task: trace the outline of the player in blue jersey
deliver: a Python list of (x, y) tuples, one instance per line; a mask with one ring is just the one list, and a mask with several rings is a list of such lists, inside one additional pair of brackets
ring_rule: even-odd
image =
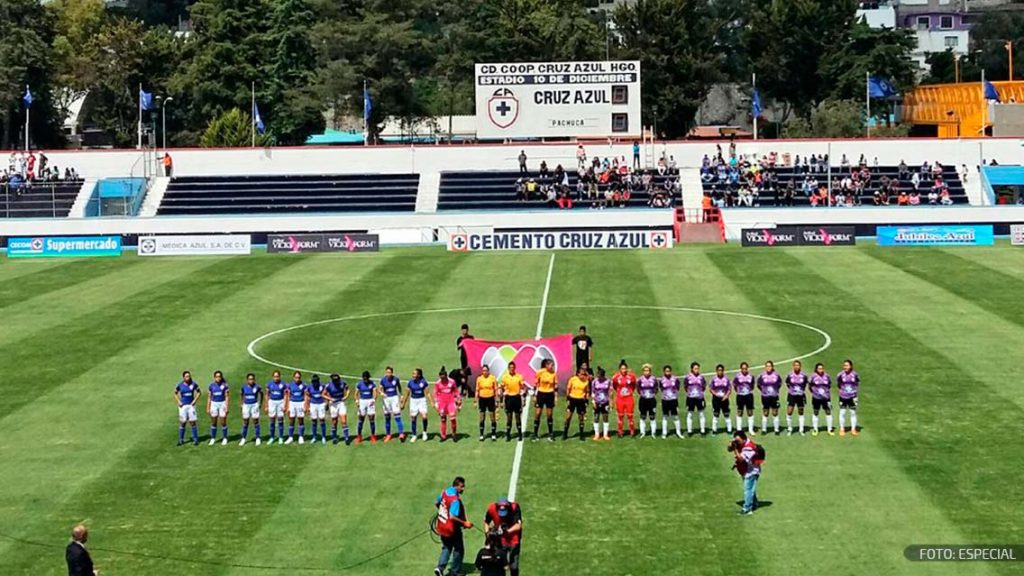
[(190, 371), (183, 371), (182, 380), (176, 385), (174, 395), (178, 409), (179, 425), (178, 446), (185, 444), (185, 429), (187, 424), (191, 425), (192, 442), (195, 446), (199, 444), (197, 425), (197, 417), (195, 406), (201, 394), (200, 387), (192, 380)]
[(401, 403), (402, 387), (399, 379), (394, 374), (393, 367), (387, 366), (384, 374), (379, 383), (380, 394), (383, 398), (383, 406), (385, 421), (385, 429), (386, 435), (383, 442), (390, 442), (392, 438), (391, 417), (394, 416), (397, 426), (400, 441), (404, 441), (405, 437), (403, 421), (401, 415)]
[(308, 406), (308, 401), (306, 397), (307, 386), (302, 380), (302, 374), (298, 371), (293, 372), (293, 381), (288, 384), (288, 392), (286, 396), (286, 408), (289, 420), (289, 429), (287, 438), (284, 444), (291, 444), (293, 440), (296, 420), (298, 420), (299, 425), (298, 444), (304, 444), (305, 420), (305, 416)]
[(276, 370), (272, 372), (272, 378), (266, 385), (266, 401), (265, 409), (268, 415), (270, 424), (270, 438), (268, 444), (272, 444), (277, 440), (284, 443), (284, 424), (285, 408), (287, 389), (287, 384), (282, 382), (280, 371)]
[(229, 388), (228, 383), (224, 380), (222, 372), (218, 370), (213, 375), (214, 381), (208, 386), (209, 394), (207, 404), (207, 412), (211, 419), (210, 436), (209, 445), (213, 445), (216, 441), (218, 422), (222, 427), (222, 445), (227, 445), (228, 441), (228, 433), (227, 420), (229, 397)]
[(356, 385), (358, 408), (358, 418), (357, 435), (355, 441), (356, 445), (362, 443), (362, 436), (364, 421), (368, 416), (370, 425), (370, 442), (376, 444), (375, 425), (375, 405), (378, 392), (377, 387), (371, 379), (369, 371), (364, 371), (361, 376), (361, 380)]
[(337, 433), (339, 420), (343, 428), (343, 435), (346, 445), (350, 443), (348, 422), (347, 421), (347, 410), (346, 401), (348, 400), (350, 393), (347, 382), (344, 381), (339, 374), (335, 373), (330, 376), (331, 381), (327, 386), (324, 392), (324, 397), (330, 404), (329, 408), (332, 425), (332, 440), (335, 445), (339, 442)]
[(312, 443), (316, 443), (318, 438), (322, 444), (326, 444), (326, 404), (325, 395), (326, 387), (321, 383), (319, 375), (315, 374), (311, 377), (311, 382), (307, 389), (307, 401), (313, 432), (313, 436)]
[(260, 412), (260, 405), (263, 399), (263, 391), (260, 385), (256, 381), (255, 373), (248, 373), (246, 377), (246, 382), (242, 387), (241, 391), (242, 401), (242, 412), (243, 424), (241, 438), (239, 442), (239, 446), (243, 446), (247, 440), (250, 421), (255, 425), (255, 443), (258, 447), (261, 443)]
[(417, 442), (417, 420), (422, 419), (423, 426), (422, 433), (422, 440), (426, 441), (428, 437), (428, 408), (433, 402), (429, 390), (430, 384), (423, 376), (422, 370), (418, 368), (413, 371), (412, 378), (408, 381), (401, 405), (403, 409), (408, 404), (411, 423), (411, 435), (410, 442)]

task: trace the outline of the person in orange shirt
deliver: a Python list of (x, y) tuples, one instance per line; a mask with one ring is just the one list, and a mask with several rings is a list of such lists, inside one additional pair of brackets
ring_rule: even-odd
[(173, 173), (173, 159), (169, 153), (165, 152), (162, 159), (162, 163), (164, 171), (166, 177), (172, 177)]
[(490, 413), (491, 428), (491, 432), (490, 436), (492, 441), (496, 441), (496, 422), (497, 382), (495, 376), (489, 372), (489, 368), (486, 364), (481, 367), (481, 374), (477, 377), (475, 387), (475, 393), (476, 403), (479, 413), (479, 440), (484, 441), (485, 420), (488, 412)]
[(554, 430), (553, 409), (557, 400), (557, 375), (554, 368), (554, 360), (545, 358), (542, 363), (542, 368), (536, 374), (536, 407), (532, 440), (537, 442), (541, 415), (546, 409), (546, 414), (549, 436), (548, 441), (554, 441)]
[(568, 441), (569, 429), (573, 413), (578, 414), (579, 436), (580, 441), (587, 439), (584, 433), (587, 405), (590, 394), (590, 388), (589, 384), (590, 378), (587, 366), (583, 365), (578, 370), (576, 375), (570, 378), (566, 388), (567, 406), (563, 434), (563, 439)]

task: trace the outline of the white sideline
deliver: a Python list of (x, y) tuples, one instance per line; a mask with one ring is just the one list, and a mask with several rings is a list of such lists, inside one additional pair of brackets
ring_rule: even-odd
[[(522, 439), (517, 442), (511, 473), (507, 498), (513, 502), (515, 499), (519, 475), (521, 466), (524, 441)], [(549, 265), (542, 300), (535, 337), (535, 339), (540, 339), (542, 332), (547, 305), (556, 253), (552, 253), (549, 261)], [(529, 413), (531, 396), (528, 395), (522, 412), (524, 419)]]

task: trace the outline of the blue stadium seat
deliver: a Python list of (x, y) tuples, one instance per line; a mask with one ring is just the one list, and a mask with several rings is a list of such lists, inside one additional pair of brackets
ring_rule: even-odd
[[(539, 183), (544, 182), (538, 173), (523, 174), (517, 171), (454, 171), (441, 173), (438, 210), (513, 210), (526, 208), (539, 209), (547, 208), (548, 204), (540, 199), (527, 202), (518, 201), (515, 197), (515, 183), (520, 177), (527, 178), (532, 177)], [(648, 208), (649, 195), (645, 192), (633, 192), (627, 206), (634, 208)], [(577, 175), (574, 169), (569, 171), (569, 183), (574, 200), (577, 181)], [(656, 188), (662, 186), (669, 177), (654, 173), (653, 183)], [(580, 208), (589, 207), (590, 202), (580, 202), (575, 206)], [(600, 192), (604, 191), (606, 187), (600, 186)]]
[(63, 218), (68, 216), (70, 210), (82, 188), (83, 180), (72, 180), (74, 181), (36, 182), (30, 187), (21, 188), (20, 193), (5, 184), (0, 187), (0, 203), (0, 217), (13, 218)]
[(342, 175), (262, 175), (243, 176), (177, 177), (172, 179), (158, 210), (158, 215), (184, 215), (258, 213), (333, 212), (397, 212), (414, 211), (419, 179), (419, 174), (346, 174)]

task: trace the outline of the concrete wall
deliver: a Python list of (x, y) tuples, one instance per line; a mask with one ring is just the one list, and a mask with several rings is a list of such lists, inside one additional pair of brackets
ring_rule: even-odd
[(1019, 137), (1024, 136), (1024, 104), (1019, 103), (1015, 104), (994, 104), (990, 106), (993, 135), (998, 136)]

